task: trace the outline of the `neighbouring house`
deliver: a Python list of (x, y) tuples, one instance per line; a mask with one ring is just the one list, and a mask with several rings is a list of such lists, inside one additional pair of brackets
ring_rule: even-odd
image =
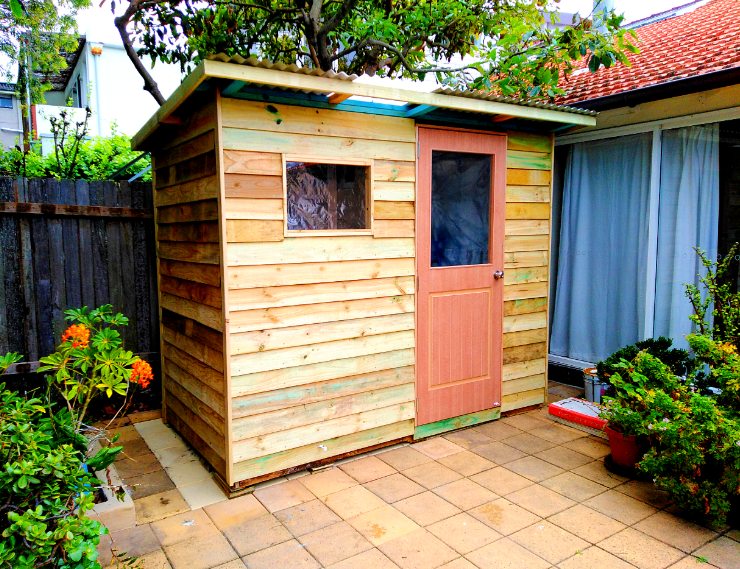
[(397, 83), (377, 83), (336, 73), (221, 56), (202, 62), (133, 139), (134, 148), (152, 152), (163, 360), (163, 417), (209, 461), (226, 487), (234, 491), (271, 477), (350, 454), (498, 418), (500, 413), (545, 403), (550, 227), (550, 188), (554, 129), (596, 123), (591, 111), (445, 89), (422, 93)]
[(632, 67), (620, 65), (591, 74), (584, 67), (562, 84), (568, 93), (557, 102), (598, 111), (597, 125), (557, 136), (553, 199), (552, 290), (549, 360), (554, 364), (581, 368), (638, 339), (666, 335), (685, 345), (684, 337), (690, 330), (691, 307), (684, 293), (684, 283), (695, 282), (702, 269), (693, 248), (698, 246), (712, 258), (726, 254), (731, 244), (740, 240), (740, 3), (736, 0), (703, 0), (633, 23), (642, 53), (632, 56)]
[(21, 103), (16, 93), (16, 85), (11, 83), (0, 82), (0, 148), (15, 146), (22, 137)]
[[(114, 126), (118, 132), (131, 136), (137, 132), (148, 118), (157, 110), (158, 105), (149, 93), (143, 90), (143, 81), (128, 58), (121, 42), (97, 41), (95, 35), (80, 37), (77, 50), (67, 56), (68, 68), (51, 77), (47, 77), (53, 88), (45, 94), (46, 104), (34, 106), (34, 125), (44, 151), (48, 151), (53, 143), (52, 132), (48, 117), (57, 116), (63, 108), (70, 108), (74, 121), (84, 120), (86, 106), (91, 109), (92, 115), (89, 124), (89, 136), (109, 136)], [(151, 71), (163, 94), (167, 97), (180, 83), (183, 76), (178, 66), (158, 63)], [(150, 66), (150, 62), (145, 59), (145, 65)]]

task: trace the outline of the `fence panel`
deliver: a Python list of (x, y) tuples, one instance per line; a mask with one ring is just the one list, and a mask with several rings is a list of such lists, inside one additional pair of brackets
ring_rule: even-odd
[(151, 184), (143, 182), (31, 180), (0, 177), (0, 354), (9, 351), (20, 352), (26, 361), (34, 361), (51, 352), (65, 326), (63, 310), (84, 305), (91, 307), (109, 303), (129, 317), (129, 325), (124, 334), (127, 348), (137, 353), (158, 352), (159, 340)]

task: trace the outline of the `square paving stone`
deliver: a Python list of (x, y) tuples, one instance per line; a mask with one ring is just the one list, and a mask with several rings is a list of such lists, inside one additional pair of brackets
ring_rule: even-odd
[(386, 502), (392, 503), (425, 491), (424, 487), (409, 479), (401, 474), (396, 474), (372, 481), (363, 485)]
[(428, 489), (435, 488), (461, 478), (462, 476), (457, 472), (437, 462), (430, 463), (421, 465), (402, 471), (403, 475)]
[(430, 491), (429, 491), (395, 502), (393, 506), (421, 526), (426, 526), (447, 518), (461, 512), (458, 508)]
[(256, 489), (253, 494), (268, 511), (273, 512), (281, 510), (313, 500), (315, 497), (307, 487), (296, 480), (287, 480), (279, 483)]
[(468, 513), (483, 523), (492, 528), (501, 534), (508, 535), (529, 526), (541, 520), (541, 518), (519, 506), (507, 500), (502, 498), (477, 507), (473, 509)]
[(505, 444), (511, 446), (528, 454), (533, 454), (555, 446), (555, 443), (533, 435), (529, 433), (524, 433), (507, 438)]
[(574, 501), (543, 486), (539, 485), (536, 485), (508, 494), (507, 499), (541, 517), (547, 517), (556, 513), (562, 511), (575, 505)]
[(470, 553), (466, 557), (481, 569), (525, 569), (546, 569), (550, 567), (550, 563), (530, 552), (510, 539), (503, 538), (499, 540)]
[(463, 451), (464, 448), (442, 437), (438, 436), (439, 437), (432, 437), (413, 445), (412, 448), (420, 452), (433, 459), (438, 460), (443, 457)]
[(533, 481), (538, 482), (555, 476), (564, 472), (561, 468), (533, 456), (528, 456), (511, 462), (505, 466), (509, 469)]
[(126, 478), (124, 483), (131, 488), (131, 492), (132, 498), (137, 499), (142, 498), (170, 490), (175, 489), (175, 485), (165, 470), (161, 468), (150, 473)]
[(322, 498), (336, 492), (340, 491), (358, 484), (357, 481), (335, 466), (334, 467), (297, 479), (302, 484), (316, 496)]
[(357, 485), (329, 495), (323, 500), (325, 504), (339, 516), (345, 520), (385, 505), (384, 501), (373, 493), (364, 487)]
[[(664, 512), (659, 512), (635, 524), (634, 528), (650, 536), (660, 540), (687, 553), (691, 552), (713, 539), (717, 537), (717, 533), (711, 530), (683, 519), (674, 515)], [(740, 544), (737, 551), (740, 558)]]
[(237, 525), (246, 521), (268, 514), (268, 510), (260, 503), (254, 495), (245, 495), (240, 497), (210, 505), (203, 509), (217, 527), (223, 531), (230, 526)]
[(532, 485), (532, 481), (504, 467), (498, 467), (472, 476), (471, 475), (470, 479), (500, 496), (504, 496), (510, 493)]
[(579, 467), (572, 469), (574, 473), (589, 479), (602, 485), (611, 488), (618, 486), (629, 479), (608, 471), (601, 460), (597, 460)]
[(123, 552), (129, 555), (137, 557), (156, 551), (160, 549), (160, 543), (157, 537), (154, 533), (150, 525), (146, 524), (114, 532), (111, 532), (110, 536), (113, 542), (112, 546), (116, 551)]
[(139, 557), (138, 562), (142, 569), (172, 569), (172, 568), (163, 550), (159, 549), (155, 551)]
[(508, 463), (526, 456), (526, 453), (499, 441), (494, 441), (487, 444), (474, 447), (472, 451), (488, 460), (500, 465)]
[(342, 464), (338, 467), (346, 473), (362, 484), (381, 478), (395, 474), (396, 470), (388, 464), (381, 460), (375, 456), (369, 456)]
[(618, 491), (649, 504), (658, 509), (662, 509), (672, 503), (667, 492), (660, 490), (651, 482), (634, 480), (630, 480), (614, 489)]
[(216, 565), (225, 563), (236, 559), (238, 555), (223, 535), (217, 533), (213, 535), (188, 539), (163, 548), (173, 569), (210, 569)]
[(569, 427), (557, 424), (553, 424), (542, 427), (538, 427), (529, 431), (531, 434), (558, 444), (562, 444), (570, 441), (588, 436), (585, 432)]
[(270, 513), (265, 515), (245, 520), (239, 523), (231, 524), (222, 531), (229, 540), (241, 557), (289, 540), (293, 537), (288, 530)]
[(591, 457), (595, 459), (599, 459), (604, 457), (610, 453), (608, 442), (603, 439), (596, 437), (590, 436), (572, 440), (563, 444), (563, 446), (580, 453)]
[(398, 566), (387, 558), (384, 554), (377, 549), (372, 549), (335, 564), (331, 565), (326, 569), (398, 569)]
[(644, 569), (663, 569), (683, 558), (685, 554), (681, 551), (631, 528), (626, 529), (608, 538), (597, 545), (623, 560)]
[(693, 556), (686, 556), (681, 560), (674, 564), (667, 569), (716, 569), (716, 566), (708, 563), (708, 562)]
[(656, 509), (645, 503), (613, 490), (610, 490), (585, 501), (583, 504), (589, 507), (615, 519), (627, 525), (632, 525), (645, 518), (656, 513)]
[(589, 463), (593, 461), (592, 458), (562, 446), (558, 446), (536, 453), (535, 456), (562, 468), (566, 470), (570, 470)]
[(375, 456), (395, 469), (399, 471), (404, 470), (427, 463), (432, 462), (431, 458), (409, 446), (405, 446), (380, 453)]
[(321, 566), (297, 540), (291, 540), (248, 555), (245, 559), (248, 569), (319, 569)]
[(158, 539), (162, 546), (167, 546), (187, 540), (203, 537), (213, 536), (219, 533), (212, 521), (203, 510), (198, 509), (172, 516), (162, 520), (157, 521), (151, 524), (151, 529)]
[(470, 428), (451, 432), (444, 435), (444, 438), (458, 445), (459, 446), (469, 450), (482, 445), (490, 443), (493, 440), (480, 431), (476, 428)]
[(464, 476), (470, 476), (495, 467), (496, 465), (490, 461), (470, 451), (464, 451), (441, 458), (438, 462)]
[(378, 546), (383, 553), (403, 569), (434, 569), (458, 557), (457, 553), (443, 542), (426, 530), (420, 529), (383, 543)]
[(540, 482), (541, 485), (557, 492), (573, 500), (580, 502), (607, 491), (609, 488), (571, 472), (566, 472), (559, 475)]
[(478, 569), (473, 563), (462, 557), (461, 557), (440, 567), (439, 569)]
[(299, 540), (302, 545), (306, 547), (313, 557), (319, 561), (323, 566), (328, 566), (373, 548), (371, 544), (358, 532), (346, 522), (339, 522), (303, 536)]
[(458, 552), (463, 555), (480, 548), (502, 537), (498, 532), (466, 513), (460, 514), (433, 524), (427, 528), (430, 532), (446, 543)]
[(511, 425), (506, 424), (499, 420), (496, 420), (477, 427), (474, 429), (496, 441), (502, 440), (509, 437), (523, 433), (523, 431)]
[(592, 546), (562, 562), (557, 566), (561, 569), (634, 569), (634, 566), (603, 550), (598, 547)]
[(434, 489), (434, 492), (452, 504), (463, 510), (468, 510), (479, 505), (492, 501), (500, 497), (489, 490), (467, 478), (458, 480)]
[(510, 538), (532, 552), (553, 564), (557, 564), (587, 548), (591, 544), (555, 525), (543, 520), (532, 525), (511, 535)]
[(585, 506), (581, 504), (578, 504), (573, 507), (552, 516), (547, 520), (592, 543), (597, 543), (623, 530), (626, 526), (620, 522), (610, 517)]
[(190, 511), (190, 507), (177, 489), (173, 489), (142, 498), (134, 500), (137, 524), (143, 524), (158, 520), (181, 513)]
[(374, 545), (376, 546), (411, 532), (419, 528), (419, 526), (409, 518), (393, 507), (387, 505), (371, 511), (349, 520), (349, 523)]
[(503, 423), (518, 428), (523, 431), (528, 432), (538, 428), (551, 426), (555, 425), (554, 421), (548, 420), (539, 416), (536, 413), (530, 412), (506, 416), (499, 420)]
[(695, 551), (693, 555), (704, 558), (711, 564), (721, 569), (740, 569), (740, 545), (735, 541), (725, 536), (721, 536)]
[(282, 522), (289, 531), (296, 537), (306, 534), (335, 523), (341, 520), (335, 513), (319, 500), (314, 500), (288, 508), (275, 513), (275, 517)]
[(151, 451), (137, 456), (125, 456), (116, 462), (115, 466), (118, 473), (122, 478), (127, 479), (152, 473), (162, 468), (156, 456)]

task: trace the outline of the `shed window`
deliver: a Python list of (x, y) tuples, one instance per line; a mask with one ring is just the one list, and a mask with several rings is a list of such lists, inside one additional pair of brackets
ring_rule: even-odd
[(370, 228), (369, 203), (369, 166), (363, 165), (332, 164), (308, 162), (296, 162), (288, 161), (286, 165), (287, 211), (287, 230), (354, 230)]
[(12, 95), (0, 95), (0, 108), (8, 108), (12, 109), (13, 107)]

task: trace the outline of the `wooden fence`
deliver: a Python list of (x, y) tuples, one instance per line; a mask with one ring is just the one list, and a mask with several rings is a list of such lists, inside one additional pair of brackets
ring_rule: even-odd
[(154, 239), (153, 234), (151, 183), (38, 180), (0, 178), (0, 354), (10, 351), (20, 352), (26, 361), (34, 361), (53, 350), (65, 326), (64, 310), (71, 307), (93, 307), (109, 303), (129, 317), (129, 325), (124, 334), (127, 348), (139, 353), (159, 351)]

